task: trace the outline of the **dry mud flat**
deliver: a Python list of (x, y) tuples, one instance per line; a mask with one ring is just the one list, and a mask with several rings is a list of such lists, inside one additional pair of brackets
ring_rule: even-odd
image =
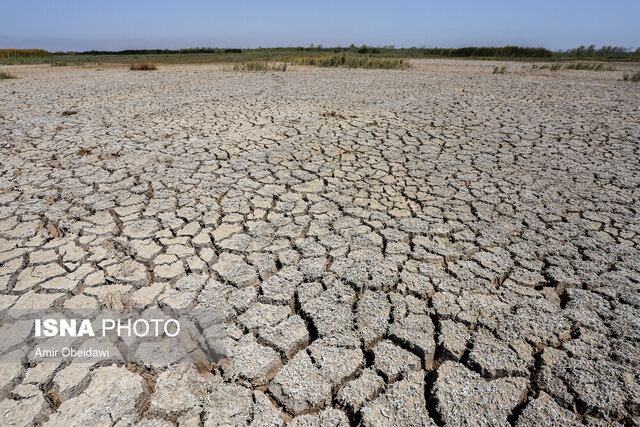
[(182, 364), (166, 369), (131, 365), (43, 364), (0, 364), (0, 424), (5, 425), (256, 425), (464, 425), (639, 425), (640, 400), (640, 239), (639, 196), (640, 86), (620, 81), (620, 73), (529, 71), (529, 65), (509, 64), (507, 75), (491, 75), (494, 63), (429, 61), (407, 71), (300, 69), (284, 73), (232, 73), (210, 66), (166, 66), (155, 72), (133, 72), (123, 69), (12, 67), (19, 79), (0, 82), (0, 308), (130, 306), (220, 310), (226, 318), (228, 361), (207, 373)]

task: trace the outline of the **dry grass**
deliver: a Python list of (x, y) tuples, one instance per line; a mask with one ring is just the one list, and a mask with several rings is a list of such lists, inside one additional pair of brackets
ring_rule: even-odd
[(304, 57), (294, 58), (291, 62), (297, 65), (302, 65), (324, 67), (355, 68), (374, 69), (403, 69), (410, 68), (410, 64), (401, 59), (395, 59), (375, 58), (350, 55), (344, 53), (340, 55), (327, 55), (312, 57)]
[(630, 74), (627, 73), (623, 74), (623, 80), (626, 81), (636, 82), (640, 82), (640, 72), (635, 72), (635, 73), (630, 75)]
[(563, 70), (575, 70), (598, 71), (615, 71), (615, 67), (610, 65), (606, 65), (602, 63), (565, 63), (567, 64), (559, 63), (549, 65), (548, 64), (539, 66), (534, 64), (531, 69), (538, 69), (556, 71)]
[(51, 60), (50, 65), (54, 67), (77, 66), (81, 66), (86, 64), (87, 62), (86, 61), (78, 60), (66, 60), (64, 61), (52, 61)]
[(47, 51), (42, 49), (0, 49), (0, 58), (27, 58), (47, 56), (51, 54)]
[(157, 65), (154, 63), (149, 62), (146, 62), (142, 63), (135, 63), (131, 64), (130, 70), (140, 71), (144, 71), (157, 70)]
[(565, 65), (563, 69), (572, 70), (576, 70), (599, 71), (614, 71), (615, 69), (614, 67), (609, 65), (605, 65), (601, 63), (571, 63)]
[(15, 79), (18, 78), (14, 75), (8, 72), (2, 71), (0, 71), (0, 80), (11, 79)]
[(287, 69), (287, 63), (278, 63), (272, 64), (266, 61), (252, 61), (248, 62), (235, 62), (232, 68), (233, 71), (250, 72), (264, 72), (268, 71), (285, 72)]

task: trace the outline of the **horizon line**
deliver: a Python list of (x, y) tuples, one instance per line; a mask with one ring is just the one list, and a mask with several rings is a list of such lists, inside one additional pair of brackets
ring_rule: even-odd
[(593, 44), (576, 46), (572, 48), (560, 49), (550, 49), (541, 45), (536, 46), (530, 45), (505, 44), (501, 45), (470, 45), (458, 47), (414, 45), (410, 46), (399, 46), (391, 44), (380, 45), (366, 44), (357, 45), (353, 43), (349, 45), (336, 45), (310, 44), (309, 46), (297, 45), (264, 46), (252, 47), (236, 47), (227, 46), (223, 47), (215, 46), (196, 46), (177, 48), (163, 48), (155, 47), (137, 48), (117, 49), (119, 50), (105, 49), (73, 50), (50, 50), (39, 47), (22, 48), (0, 47), (0, 50), (41, 50), (51, 53), (75, 53), (98, 52), (110, 52), (115, 53), (131, 51), (143, 51), (152, 50), (175, 51), (205, 49), (222, 50), (237, 49), (248, 50), (271, 49), (340, 49), (359, 48), (363, 47), (393, 50), (408, 49), (453, 49), (476, 48), (500, 48), (513, 47), (533, 49), (544, 49), (554, 52), (559, 52), (582, 48), (599, 50), (608, 47), (610, 48), (623, 49), (630, 52), (636, 49), (640, 49), (640, 46), (619, 46), (602, 44), (600, 45)]

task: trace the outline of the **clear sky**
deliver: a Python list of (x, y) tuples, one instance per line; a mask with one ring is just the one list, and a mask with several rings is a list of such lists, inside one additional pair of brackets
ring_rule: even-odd
[(354, 44), (439, 47), (482, 46), (512, 44), (560, 49), (592, 44), (640, 47), (640, 0), (484, 0), (455, 0), (423, 1), (413, 0), (377, 1), (233, 0), (221, 1), (185, 0), (0, 0), (0, 48), (44, 48), (50, 50), (109, 50), (155, 48), (209, 47), (306, 46), (312, 44), (330, 46)]

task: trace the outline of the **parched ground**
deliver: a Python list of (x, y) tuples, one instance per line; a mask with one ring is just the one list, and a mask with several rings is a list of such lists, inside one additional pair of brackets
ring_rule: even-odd
[(134, 72), (121, 68), (11, 67), (19, 79), (0, 81), (0, 308), (130, 306), (194, 307), (225, 313), (229, 359), (209, 372), (182, 365), (167, 369), (114, 365), (2, 363), (0, 371), (0, 424), (5, 425), (172, 425), (336, 425), (393, 426), (424, 425), (639, 425), (640, 404), (640, 85), (621, 81), (623, 65), (615, 72), (532, 70), (529, 64), (507, 64), (507, 75), (491, 75), (494, 62), (424, 61), (409, 71), (297, 69), (283, 73), (234, 73), (211, 66), (165, 66), (154, 72)]

